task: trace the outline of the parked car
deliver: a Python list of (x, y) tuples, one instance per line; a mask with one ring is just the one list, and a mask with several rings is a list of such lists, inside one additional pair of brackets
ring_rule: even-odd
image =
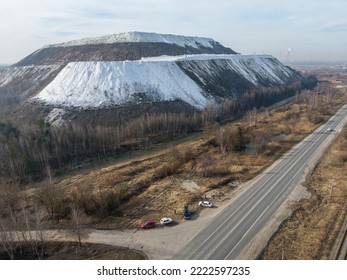
[(147, 222), (141, 224), (141, 228), (146, 229), (155, 227), (156, 223), (155, 225), (155, 221), (151, 220), (150, 220), (146, 221)]
[(166, 225), (171, 223), (174, 221), (172, 219), (168, 217), (165, 217), (161, 219), (160, 222), (161, 225)]
[(188, 220), (190, 219), (192, 214), (189, 210), (187, 204), (186, 206), (185, 204), (183, 213), (184, 219)]
[(201, 201), (200, 200), (199, 205), (203, 207), (207, 207), (212, 208), (213, 206), (212, 202), (206, 201)]

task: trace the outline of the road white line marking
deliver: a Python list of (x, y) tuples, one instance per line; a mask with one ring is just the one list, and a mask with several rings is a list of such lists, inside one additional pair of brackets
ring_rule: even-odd
[[(306, 149), (304, 153), (300, 156), (298, 160), (295, 161), (295, 165), (299, 161), (312, 149), (309, 148), (313, 147), (308, 140), (313, 140), (316, 133), (323, 132), (321, 136), (312, 143), (314, 144), (321, 140), (325, 135), (324, 131), (330, 122), (331, 123), (333, 118), (339, 115), (340, 111), (345, 110), (345, 105), (337, 114), (330, 118), (330, 120), (324, 125), (320, 127), (295, 146), (292, 148), (298, 148), (297, 145), (301, 149)], [(196, 253), (215, 233), (227, 222), (234, 216), (236, 212), (256, 194), (263, 189), (264, 185), (277, 174), (276, 173), (271, 176), (253, 193), (251, 195), (248, 199), (235, 210), (233, 214), (226, 219), (216, 230), (201, 243), (199, 247), (190, 254), (187, 258), (188, 259)], [(289, 164), (293, 165), (289, 160), (280, 168), (282, 169)], [(221, 245), (222, 241), (214, 248), (213, 252), (209, 254), (209, 256)], [(346, 117), (344, 116), (339, 120), (334, 121), (335, 124), (343, 120)], [(281, 177), (282, 178), (288, 174), (288, 171)], [(273, 186), (266, 194), (273, 190)], [(311, 155), (306, 162), (307, 162), (311, 159), (312, 155)], [(258, 180), (265, 177), (261, 175)], [(258, 203), (251, 209), (253, 210), (259, 203)], [(313, 150), (317, 150), (322, 143), (318, 147)], [(285, 186), (280, 193), (286, 188)], [(248, 216), (250, 211), (245, 215)], [(305, 146), (309, 146), (307, 150)], [(280, 161), (284, 161), (283, 157)], [(300, 171), (304, 165), (298, 170)], [(230, 236), (231, 232), (227, 235)], [(263, 195), (262, 199), (265, 197)], [(234, 227), (232, 231), (236, 228)], [(293, 151), (292, 150), (287, 152)], [(272, 167), (275, 168), (276, 166)], [(225, 240), (226, 238), (222, 239)]]
[[(279, 174), (275, 173), (274, 173), (261, 185), (259, 186), (257, 190), (253, 193), (234, 211), (232, 215), (231, 215), (203, 242), (201, 244), (194, 252), (190, 254), (187, 258), (188, 259), (198, 251), (215, 233), (227, 222), (250, 200), (257, 194), (261, 191), (263, 190), (263, 188), (267, 183), (269, 181)], [(303, 158), (309, 150), (310, 147), (307, 148), (305, 152), (300, 156), (298, 160), (295, 161), (295, 163), (301, 160), (302, 156)], [(294, 165), (290, 162), (290, 158), (283, 166), (281, 169), (285, 167), (290, 164), (290, 165)], [(312, 146), (311, 145), (311, 143), (307, 142), (306, 142), (302, 145), (301, 149), (305, 146)], [(259, 202), (252, 207), (252, 211), (259, 204)], [(272, 188), (268, 190), (266, 194), (268, 194), (275, 186), (272, 187)], [(320, 140), (324, 135), (322, 134), (316, 141)], [(282, 175), (281, 179), (286, 175), (287, 175), (288, 171)], [(309, 138), (313, 138), (312, 134), (311, 137)], [(260, 177), (263, 178), (264, 176)], [(248, 211), (247, 216), (249, 213)], [(239, 224), (240, 223), (236, 224), (239, 225)], [(277, 182), (279, 181), (278, 179)]]

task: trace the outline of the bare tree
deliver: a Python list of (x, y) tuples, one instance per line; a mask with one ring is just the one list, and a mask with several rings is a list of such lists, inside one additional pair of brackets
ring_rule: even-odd
[(250, 127), (251, 126), (255, 126), (257, 123), (257, 111), (256, 107), (253, 107), (253, 109), (248, 111), (246, 114), (249, 120)]
[(211, 169), (211, 167), (213, 164), (213, 158), (207, 153), (203, 153), (205, 154), (202, 154), (201, 162), (202, 176), (204, 177), (208, 177), (210, 173)]
[(11, 184), (6, 186), (2, 186), (0, 190), (0, 201), (1, 207), (0, 211), (5, 211), (6, 213), (9, 209), (14, 212), (18, 204), (20, 199), (18, 186), (13, 184)]
[(286, 117), (285, 118), (285, 124), (287, 128), (289, 131), (289, 133), (292, 133), (294, 130), (299, 119), (299, 115), (296, 113), (292, 114), (294, 113), (287, 113)]
[(39, 246), (40, 250), (39, 254), (43, 259), (45, 255), (45, 241), (44, 229), (47, 221), (46, 219), (40, 211), (35, 207), (34, 210), (33, 219), (34, 217), (34, 227), (36, 236), (35, 239), (41, 245)]
[(45, 173), (50, 183), (52, 183), (54, 174), (54, 171), (50, 165), (50, 164), (47, 163), (45, 167)]
[(327, 94), (326, 99), (327, 104), (330, 105), (332, 100), (333, 93), (332, 89), (327, 89), (329, 90), (325, 93)]
[(232, 144), (232, 150), (239, 152), (243, 151), (244, 150), (246, 146), (246, 142), (244, 137), (244, 133), (242, 127), (240, 126), (238, 126), (231, 131), (232, 135), (231, 134)]
[(219, 145), (222, 156), (225, 156), (227, 152), (230, 147), (231, 141), (231, 136), (229, 132), (223, 127), (219, 127), (216, 131), (216, 138), (218, 145)]
[(11, 260), (14, 260), (15, 256), (15, 249), (16, 247), (14, 242), (15, 240), (14, 234), (11, 228), (9, 228), (3, 220), (0, 220), (0, 242), (1, 246), (6, 252)]
[(179, 150), (175, 147), (171, 147), (167, 154), (167, 155), (169, 162), (169, 168), (171, 169), (170, 173), (175, 174), (180, 167), (184, 162), (184, 160), (183, 156)]
[(73, 230), (73, 231), (76, 235), (78, 240), (79, 246), (82, 247), (82, 243), (83, 233), (82, 228), (84, 216), (83, 210), (82, 212), (78, 207), (74, 205), (71, 209), (71, 222)]
[(267, 122), (270, 117), (270, 113), (269, 108), (266, 108), (265, 111), (265, 115)]
[(64, 190), (52, 184), (44, 184), (39, 190), (37, 193), (37, 201), (45, 208), (50, 219), (54, 219), (55, 217), (59, 222), (60, 218), (61, 218), (67, 214), (67, 210), (68, 208), (66, 202), (66, 198), (64, 195)]
[(266, 144), (266, 137), (265, 139), (264, 135), (258, 134), (256, 135), (254, 135), (251, 139), (251, 146), (257, 156), (259, 152)]
[(32, 253), (37, 256), (38, 260), (43, 258), (42, 250), (40, 247), (41, 241), (36, 239), (36, 232), (33, 232), (32, 221), (31, 217), (25, 209), (26, 208), (22, 208), (22, 219), (21, 224), (19, 228), (22, 236), (22, 240), (25, 242), (27, 249), (31, 248)]
[(308, 108), (310, 111), (317, 108), (318, 106), (318, 92), (311, 92), (305, 95), (306, 101), (307, 105), (308, 103)]
[(321, 83), (320, 86), (322, 90), (326, 95), (326, 104), (330, 105), (332, 101), (333, 91), (333, 85), (330, 83)]
[(90, 182), (84, 185), (77, 185), (75, 189), (72, 193), (72, 199), (74, 204), (83, 209), (86, 215), (88, 215), (96, 211), (96, 205), (94, 193), (93, 184)]

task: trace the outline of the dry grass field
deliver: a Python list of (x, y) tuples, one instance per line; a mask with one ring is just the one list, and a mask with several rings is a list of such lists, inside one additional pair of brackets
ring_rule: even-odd
[[(327, 102), (325, 93), (317, 95), (317, 107), (309, 109), (310, 101), (306, 97), (301, 97), (287, 105), (271, 110), (264, 110), (257, 113), (256, 121), (247, 117), (224, 126), (213, 125), (205, 129), (202, 137), (162, 151), (152, 155), (143, 157), (90, 171), (82, 171), (77, 175), (55, 178), (48, 189), (55, 188), (59, 194), (65, 198), (65, 204), (77, 201), (89, 214), (84, 216), (83, 222), (89, 227), (111, 229), (137, 228), (145, 220), (152, 219), (158, 222), (163, 216), (168, 216), (179, 222), (182, 218), (183, 208), (186, 204), (192, 212), (199, 211), (198, 201), (207, 198), (217, 204), (242, 183), (250, 179), (267, 167), (292, 146), (303, 138), (331, 116), (339, 107), (347, 101), (347, 95), (336, 91), (331, 102)], [(242, 127), (246, 143), (246, 148), (243, 152), (223, 151), (218, 139), (221, 131), (227, 135), (231, 135), (238, 126)], [(27, 201), (34, 201), (43, 188), (25, 190)], [(70, 225), (63, 217), (56, 226), (65, 227)], [(106, 208), (101, 212), (100, 207)], [(47, 196), (44, 192), (40, 195)]]
[[(45, 228), (74, 228), (73, 207), (79, 206), (78, 222), (84, 228), (114, 229), (138, 228), (142, 222), (151, 219), (158, 223), (161, 218), (167, 216), (179, 223), (183, 218), (183, 209), (186, 204), (191, 212), (200, 212), (198, 202), (203, 199), (211, 200), (216, 205), (237, 189), (239, 185), (257, 175), (294, 145), (327, 120), (343, 105), (347, 102), (347, 88), (333, 89), (330, 83), (326, 81), (326, 87), (301, 94), (291, 102), (283, 106), (272, 109), (261, 109), (247, 115), (242, 119), (224, 125), (212, 124), (205, 128), (201, 137), (170, 148), (165, 148), (154, 154), (139, 157), (91, 170), (82, 168), (40, 183), (10, 188), (6, 182), (0, 182), (0, 199), (3, 206), (1, 216), (11, 218), (5, 211), (9, 209), (16, 214), (29, 213), (41, 219)], [(312, 197), (301, 202), (295, 208), (292, 217), (283, 224), (264, 253), (263, 258), (276, 259), (306, 259), (327, 258), (332, 244), (339, 230), (339, 226), (346, 211), (346, 139), (341, 136), (316, 170), (312, 179), (307, 185)], [(239, 126), (242, 130), (245, 148), (242, 152), (232, 149)]]
[[(148, 258), (144, 253), (126, 248), (120, 247), (101, 244), (87, 243), (83, 243), (82, 247), (78, 246), (78, 242), (45, 242), (45, 260), (144, 260)], [(31, 248), (25, 247), (21, 247), (22, 253), (17, 252), (15, 259), (27, 260), (31, 260), (36, 259), (31, 252)], [(0, 246), (0, 260), (8, 260), (9, 257), (6, 251)]]
[[(304, 260), (315, 259), (329, 259), (331, 256), (331, 251), (333, 247), (347, 213), (347, 128), (345, 127), (333, 145), (327, 151), (315, 169), (310, 179), (306, 182), (305, 186), (311, 194), (310, 198), (304, 200), (293, 206), (293, 212), (292, 216), (282, 223), (277, 233), (273, 236), (261, 257), (263, 259), (300, 259)], [(334, 85), (338, 81), (346, 83), (346, 78), (343, 76), (335, 77), (325, 74), (319, 78), (329, 81)], [(347, 95), (347, 87), (338, 87), (341, 94)]]
[(347, 128), (346, 126), (341, 134), (319, 163), (310, 179), (305, 185), (306, 189), (311, 193), (311, 197), (300, 202), (294, 206), (293, 215), (284, 222), (277, 233), (273, 237), (263, 254), (262, 259), (301, 259), (305, 260), (316, 259), (329, 259), (331, 251), (342, 224), (347, 214)]

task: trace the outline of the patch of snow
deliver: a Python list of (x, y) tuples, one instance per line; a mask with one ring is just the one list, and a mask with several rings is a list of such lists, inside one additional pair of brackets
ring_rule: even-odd
[(183, 182), (182, 181), (181, 187), (186, 190), (193, 193), (199, 193), (200, 191), (198, 186), (197, 183), (191, 180), (187, 180)]
[(139, 32), (135, 31), (133, 32), (128, 32), (122, 33), (93, 38), (87, 38), (79, 40), (75, 40), (64, 43), (58, 44), (53, 44), (44, 46), (44, 48), (53, 47), (65, 47), (96, 44), (111, 44), (115, 43), (136, 42), (143, 42), (162, 43), (175, 44), (183, 47), (188, 46), (196, 48), (199, 48), (200, 45), (208, 48), (212, 48), (218, 43), (211, 38), (186, 36), (167, 34), (150, 33), (146, 32)]
[(263, 58), (267, 59), (270, 58), (274, 58), (270, 55), (252, 55), (230, 54), (197, 54), (195, 55), (186, 55), (170, 56), (166, 55), (153, 57), (145, 57), (140, 60), (143, 61), (174, 61), (195, 60), (217, 60), (221, 59), (226, 60), (247, 60), (252, 58), (254, 59)]
[(58, 108), (54, 108), (47, 116), (45, 119), (45, 122), (47, 122), (51, 124), (52, 125), (50, 126), (57, 127), (61, 126), (65, 124), (65, 119), (64, 121), (63, 117), (66, 112), (64, 109)]
[(338, 89), (347, 88), (347, 85), (338, 85), (333, 88), (336, 88)]

